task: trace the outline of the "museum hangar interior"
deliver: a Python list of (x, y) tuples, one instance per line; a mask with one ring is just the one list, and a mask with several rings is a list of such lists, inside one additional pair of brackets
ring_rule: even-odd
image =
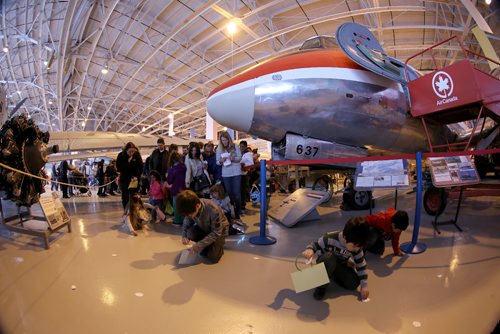
[[(482, 183), (498, 185), (498, 105), (498, 65), (500, 2), (480, 0), (218, 1), (100, 0), (36, 1), (1, 0), (0, 44), (1, 152), (0, 299), (0, 333), (295, 333), (314, 332), (397, 333), (494, 333), (500, 320), (500, 227), (500, 197), (483, 191), (482, 196), (455, 196), (448, 188), (436, 194), (449, 194), (438, 220), (454, 219), (456, 225), (434, 226), (435, 217), (424, 209), (412, 157), (406, 167), (409, 183), (397, 190), (382, 187), (370, 193), (375, 207), (355, 208), (358, 195), (346, 206), (346, 181), (354, 170), (321, 165), (322, 172), (272, 163), (278, 152), (281, 160), (310, 160), (290, 153), (284, 146), (296, 143), (294, 153), (304, 155), (323, 140), (349, 156), (353, 150), (379, 156), (380, 145), (394, 156), (417, 152), (404, 144), (423, 143), (424, 156), (433, 149), (423, 115), (410, 110), (417, 106), (406, 83), (410, 75), (422, 77), (464, 62), (474, 67), (471, 77), (464, 75), (451, 86), (440, 76), (436, 95), (448, 91), (437, 105), (456, 103), (450, 93), (479, 75), (483, 84), (471, 92), (497, 97), (483, 102), (477, 110), (469, 108), (453, 120), (449, 113), (439, 119), (458, 137), (485, 131), (477, 147), (485, 151), (488, 165), (479, 171)], [(192, 142), (218, 142), (218, 135), (227, 130), (236, 141), (245, 140), (266, 159), (274, 181), (267, 210), (272, 212), (287, 204), (295, 189), (326, 178), (329, 197), (316, 207), (314, 220), (298, 219), (292, 227), (265, 215), (260, 199), (248, 202), (240, 223), (246, 232), (226, 237), (223, 258), (214, 265), (199, 257), (193, 265), (180, 265), (182, 227), (173, 225), (171, 216), (132, 235), (125, 225), (120, 196), (97, 196), (97, 184), (59, 200), (71, 221), (51, 230), (50, 219), (26, 221), (21, 226), (35, 235), (12, 229), (6, 221), (29, 207), (34, 216), (48, 216), (36, 196), (43, 190), (29, 185), (28, 176), (8, 177), (14, 165), (23, 172), (49, 178), (51, 166), (65, 160), (97, 162), (102, 159), (108, 164), (128, 141), (136, 143), (144, 160), (155, 148), (159, 137), (182, 148)], [(313, 299), (313, 289), (297, 293), (290, 274), (307, 267), (300, 255), (308, 245), (329, 231), (341, 231), (349, 219), (394, 208), (408, 212), (410, 226), (401, 234), (400, 243), (423, 247), (396, 257), (388, 241), (383, 255), (366, 254), (370, 298), (361, 300), (358, 291), (349, 291), (332, 282), (323, 300)], [(19, 130), (11, 120), (26, 122), (36, 132), (38, 146), (11, 133)], [(359, 40), (342, 41), (341, 27), (364, 27), (366, 34), (344, 28), (345, 34), (359, 36)], [(316, 58), (315, 49), (336, 49), (334, 58)], [(331, 73), (318, 64), (335, 58), (340, 65)], [(355, 49), (369, 64), (347, 58), (350, 49)], [(10, 144), (19, 145), (19, 161), (12, 161)], [(59, 152), (46, 156), (45, 148), (57, 143)], [(38, 182), (48, 195), (52, 192), (50, 182)], [(332, 74), (338, 76), (332, 81), (317, 82)], [(251, 242), (263, 236), (270, 244)], [(432, 172), (433, 182), (437, 181), (439, 167)], [(307, 54), (299, 60), (289, 57)]]

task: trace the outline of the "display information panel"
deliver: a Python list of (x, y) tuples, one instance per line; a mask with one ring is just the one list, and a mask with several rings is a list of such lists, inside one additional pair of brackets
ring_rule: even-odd
[(403, 159), (396, 159), (394, 160), (368, 161), (358, 163), (356, 170), (354, 188), (356, 190), (370, 190), (376, 188), (391, 188), (406, 187), (410, 186), (407, 160)]
[(42, 195), (39, 202), (43, 212), (46, 217), (48, 224), (50, 229), (53, 230), (62, 225), (69, 222), (70, 218), (56, 192), (51, 195)]
[(440, 187), (455, 186), (475, 184), (479, 183), (480, 179), (474, 164), (471, 161), (470, 157), (466, 156), (453, 156), (449, 157), (428, 158), (428, 165), (430, 169), (432, 177), (432, 182), (435, 187)]

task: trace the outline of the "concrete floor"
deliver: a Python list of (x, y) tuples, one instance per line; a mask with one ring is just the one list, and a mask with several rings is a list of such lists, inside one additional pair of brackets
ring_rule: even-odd
[[(459, 224), (465, 231), (461, 233), (453, 226), (441, 226), (442, 234), (436, 234), (430, 224), (431, 218), (423, 212), (419, 238), (428, 248), (423, 254), (393, 257), (389, 242), (383, 257), (368, 255), (370, 302), (359, 302), (357, 294), (336, 287), (330, 288), (325, 301), (314, 301), (311, 291), (295, 294), (289, 273), (295, 272), (294, 259), (308, 244), (326, 231), (340, 230), (349, 217), (368, 213), (339, 210), (334, 198), (329, 204), (319, 207), (322, 220), (298, 224), (291, 229), (272, 222), (268, 227), (268, 234), (276, 238), (278, 243), (268, 246), (256, 246), (248, 243), (248, 237), (258, 234), (259, 211), (254, 208), (242, 219), (249, 227), (247, 235), (231, 237), (227, 240), (226, 251), (220, 263), (213, 265), (202, 263), (191, 266), (176, 266), (179, 253), (184, 247), (180, 241), (180, 228), (167, 224), (158, 225), (136, 237), (129, 236), (120, 224), (122, 211), (119, 197), (97, 198), (95, 194), (91, 197), (72, 198), (64, 202), (72, 218), (73, 233), (64, 229), (51, 236), (51, 248), (45, 251), (41, 239), (10, 232), (0, 225), (0, 326), (6, 334), (29, 333), (245, 333), (249, 334), (274, 333), (491, 333), (500, 318), (500, 197), (467, 198), (463, 204)], [(404, 194), (399, 196), (398, 209), (408, 209), (411, 220), (410, 228), (402, 234), (401, 242), (410, 241), (412, 237), (415, 194)], [(393, 205), (394, 198), (377, 199), (375, 213)], [(450, 201), (444, 218), (454, 216), (457, 201)], [(12, 203), (3, 201), (6, 215), (15, 213)], [(286, 195), (273, 194), (271, 206), (279, 203)]]

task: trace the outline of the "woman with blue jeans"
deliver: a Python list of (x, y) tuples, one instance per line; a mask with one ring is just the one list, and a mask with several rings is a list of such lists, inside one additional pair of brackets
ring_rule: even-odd
[(240, 163), (241, 159), (241, 152), (238, 145), (235, 145), (231, 137), (227, 131), (225, 131), (220, 134), (219, 144), (216, 151), (216, 163), (222, 166), (222, 178), (226, 192), (234, 203), (235, 211), (235, 219), (239, 220), (241, 212), (241, 167)]

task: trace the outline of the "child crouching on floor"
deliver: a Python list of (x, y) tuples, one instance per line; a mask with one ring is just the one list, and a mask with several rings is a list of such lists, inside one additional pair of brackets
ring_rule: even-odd
[(228, 222), (222, 210), (209, 199), (200, 199), (192, 190), (184, 190), (177, 195), (176, 208), (180, 215), (184, 216), (181, 244), (187, 245), (194, 242), (190, 250), (191, 253), (198, 253), (213, 263), (218, 263), (224, 252), (225, 239), (228, 234)]
[(365, 216), (365, 219), (370, 226), (370, 232), (367, 244), (365, 249), (375, 254), (380, 255), (384, 254), (386, 240), (391, 240), (393, 251), (394, 256), (404, 256), (403, 252), (400, 249), (399, 240), (402, 231), (406, 230), (409, 224), (409, 218), (407, 212), (401, 210), (397, 211), (390, 207), (387, 211)]
[(212, 202), (214, 203), (222, 209), (229, 223), (230, 221), (229, 228), (229, 235), (243, 234), (244, 232), (243, 227), (237, 224), (233, 224), (234, 211), (234, 207), (231, 203), (230, 198), (225, 192), (224, 188), (222, 184), (214, 184), (210, 189), (210, 194)]
[(152, 218), (149, 212), (146, 207), (149, 204), (144, 204), (139, 193), (131, 194), (128, 204), (128, 208), (127, 213), (124, 217), (124, 222), (129, 231), (130, 235), (137, 236), (136, 230), (140, 230), (144, 229), (148, 230), (147, 224)]
[[(362, 301), (368, 297), (369, 293), (367, 279), (367, 265), (364, 256), (363, 247), (367, 242), (369, 231), (369, 226), (363, 218), (359, 217), (352, 217), (346, 224), (342, 232), (338, 231), (325, 233), (322, 237), (308, 245), (303, 255), (306, 259), (310, 260), (316, 252), (320, 252), (316, 262), (319, 263), (324, 262), (328, 276), (330, 280), (349, 290), (356, 290), (361, 285), (360, 292)], [(324, 298), (329, 283), (316, 288), (313, 295), (315, 299), (320, 300)]]

